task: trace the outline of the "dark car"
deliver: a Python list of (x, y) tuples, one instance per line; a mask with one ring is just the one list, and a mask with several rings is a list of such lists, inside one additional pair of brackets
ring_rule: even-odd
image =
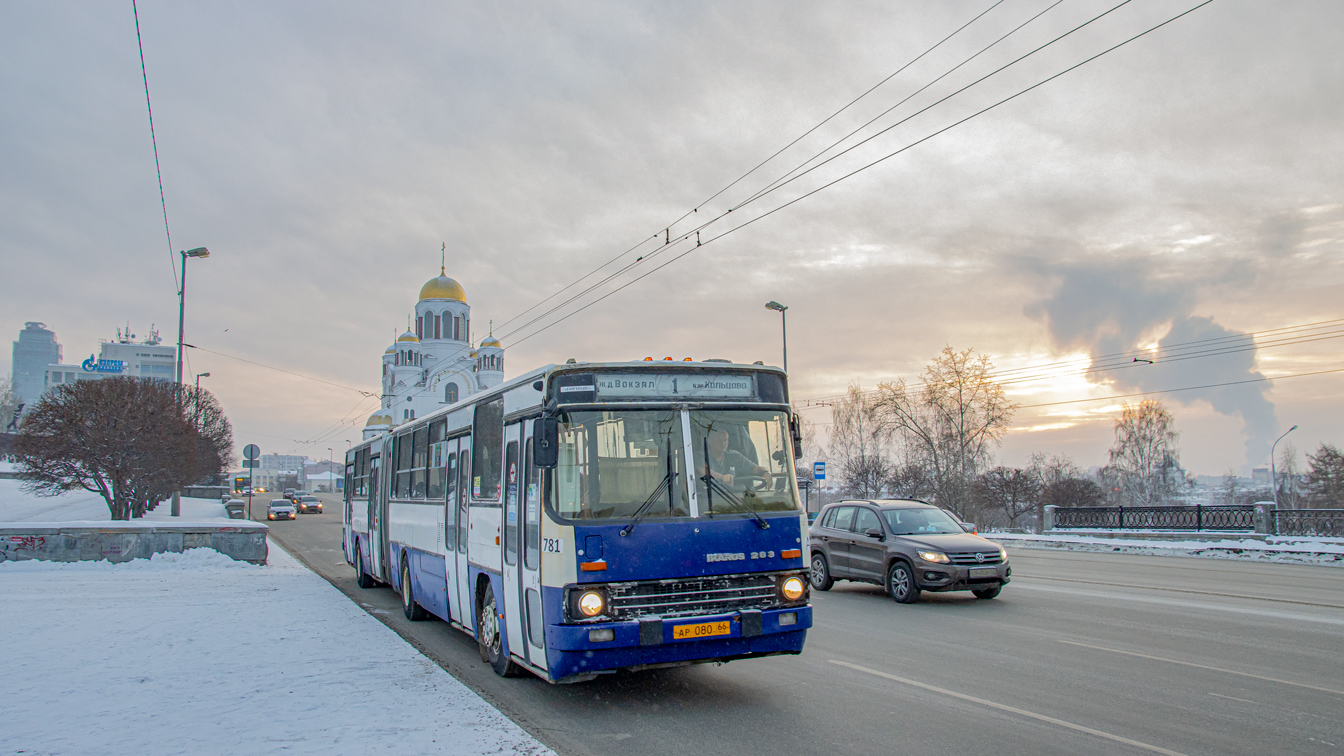
[(998, 545), (969, 531), (969, 527), (937, 507), (914, 500), (839, 501), (823, 508), (809, 532), (811, 555), (810, 581), (815, 590), (827, 591), (838, 578), (881, 585), (899, 603), (916, 603), (922, 591), (971, 590), (978, 599), (993, 599), (1012, 576), (1006, 552)]
[(309, 513), (309, 512), (321, 514), (323, 510), (322, 502), (315, 496), (311, 495), (293, 497), (297, 513)]

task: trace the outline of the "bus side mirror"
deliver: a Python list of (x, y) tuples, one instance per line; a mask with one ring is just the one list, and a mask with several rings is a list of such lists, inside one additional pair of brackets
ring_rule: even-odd
[(790, 430), (792, 438), (794, 455), (795, 460), (800, 460), (803, 455), (801, 430), (799, 420), (797, 414), (790, 417)]
[(540, 469), (554, 469), (558, 462), (558, 433), (559, 429), (558, 418), (551, 416), (544, 416), (535, 421), (533, 440), (534, 444), (533, 455), (534, 464)]

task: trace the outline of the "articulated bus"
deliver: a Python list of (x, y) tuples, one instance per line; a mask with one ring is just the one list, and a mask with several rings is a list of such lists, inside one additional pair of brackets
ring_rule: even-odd
[(503, 677), (527, 671), (553, 682), (578, 682), (611, 672), (800, 653), (812, 619), (805, 568), (808, 556), (806, 515), (800, 507), (794, 466), (799, 446), (784, 373), (778, 368), (717, 362), (573, 363), (546, 367), (466, 398), (351, 448), (345, 466), (344, 551), (363, 589), (385, 584), (400, 592), (406, 617), (418, 621), (432, 614), (476, 638), (484, 661)]

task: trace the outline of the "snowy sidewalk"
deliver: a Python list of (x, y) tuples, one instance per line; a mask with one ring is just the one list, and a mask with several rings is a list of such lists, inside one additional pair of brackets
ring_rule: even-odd
[(208, 548), (121, 563), (0, 562), (0, 664), (6, 675), (0, 698), (0, 754), (351, 754), (376, 753), (421, 754), (552, 753), (540, 743), (272, 542), (270, 565), (262, 567), (236, 562)]
[(1344, 540), (1333, 538), (1279, 537), (1273, 536), (1263, 539), (1229, 537), (1214, 539), (1205, 534), (1206, 541), (1193, 537), (1187, 540), (1147, 540), (1139, 538), (1125, 538), (1122, 533), (1105, 536), (1084, 533), (1068, 534), (1052, 532), (1040, 535), (999, 533), (989, 532), (982, 535), (1005, 546), (1032, 549), (1054, 549), (1075, 551), (1106, 552), (1158, 556), (1179, 556), (1249, 561), (1344, 566)]

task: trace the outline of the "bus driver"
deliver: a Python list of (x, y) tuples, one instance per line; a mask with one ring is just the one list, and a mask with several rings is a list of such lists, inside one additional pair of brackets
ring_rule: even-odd
[(738, 451), (729, 449), (729, 435), (726, 430), (714, 428), (708, 432), (709, 459), (709, 474), (731, 488), (736, 477), (753, 475), (768, 482), (773, 479), (769, 469), (754, 463)]

